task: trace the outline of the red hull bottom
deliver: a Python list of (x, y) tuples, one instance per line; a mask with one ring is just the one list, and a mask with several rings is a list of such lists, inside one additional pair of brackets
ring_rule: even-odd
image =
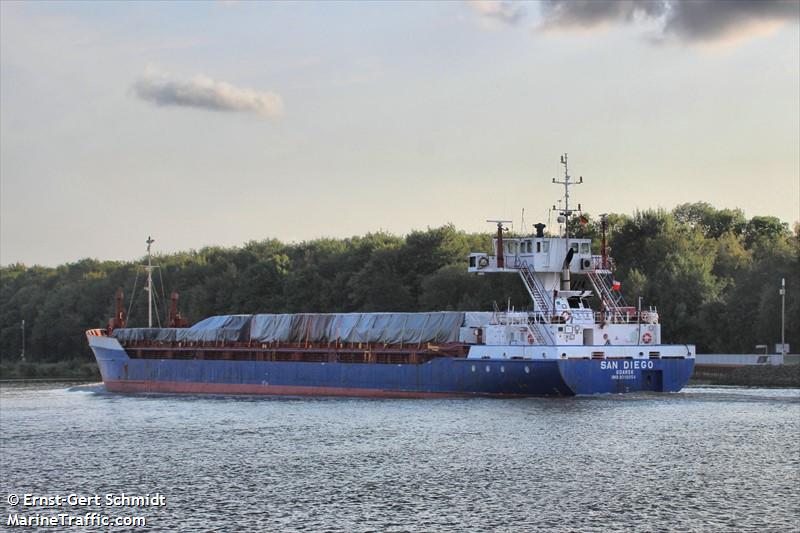
[(434, 392), (406, 391), (399, 391), (359, 388), (295, 386), (240, 384), (199, 383), (185, 382), (151, 381), (109, 381), (105, 382), (106, 389), (110, 392), (131, 393), (164, 393), (238, 395), (308, 396), (347, 397), (413, 398), (441, 398), (483, 396), (520, 397), (520, 395), (495, 395)]

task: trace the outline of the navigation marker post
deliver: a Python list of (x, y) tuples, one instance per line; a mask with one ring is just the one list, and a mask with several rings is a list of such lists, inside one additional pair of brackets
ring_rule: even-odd
[(781, 288), (779, 291), (781, 298), (781, 346), (782, 362), (784, 365), (787, 353), (785, 339), (785, 297), (786, 293), (785, 282), (785, 278), (782, 278), (781, 283)]

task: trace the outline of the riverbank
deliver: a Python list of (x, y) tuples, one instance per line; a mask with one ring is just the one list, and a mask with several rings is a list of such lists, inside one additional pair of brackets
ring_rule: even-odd
[(800, 365), (783, 365), (779, 366), (763, 365), (753, 365), (734, 368), (696, 368), (690, 381), (691, 385), (723, 385), (757, 387), (792, 388), (800, 388)]
[(83, 380), (100, 381), (101, 377), (96, 362), (89, 360), (67, 360), (55, 362), (0, 361), (0, 380)]

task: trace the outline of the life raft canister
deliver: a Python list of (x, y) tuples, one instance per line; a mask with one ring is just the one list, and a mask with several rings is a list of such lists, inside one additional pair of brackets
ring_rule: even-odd
[(652, 334), (650, 332), (646, 332), (642, 337), (642, 341), (646, 344), (648, 344), (652, 342), (653, 338)]
[(567, 323), (571, 322), (572, 318), (572, 316), (571, 312), (567, 311), (564, 311), (561, 315), (561, 317), (565, 323)]

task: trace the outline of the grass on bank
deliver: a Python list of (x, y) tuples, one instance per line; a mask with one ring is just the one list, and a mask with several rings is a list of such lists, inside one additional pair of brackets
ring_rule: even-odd
[(0, 380), (27, 379), (69, 379), (92, 380), (100, 381), (101, 377), (96, 362), (89, 360), (73, 359), (55, 362), (40, 362), (0, 360)]
[(731, 369), (695, 369), (691, 382), (698, 385), (702, 384), (759, 387), (790, 388), (800, 388), (800, 365), (786, 365), (778, 366), (760, 365), (758, 366), (748, 366)]

